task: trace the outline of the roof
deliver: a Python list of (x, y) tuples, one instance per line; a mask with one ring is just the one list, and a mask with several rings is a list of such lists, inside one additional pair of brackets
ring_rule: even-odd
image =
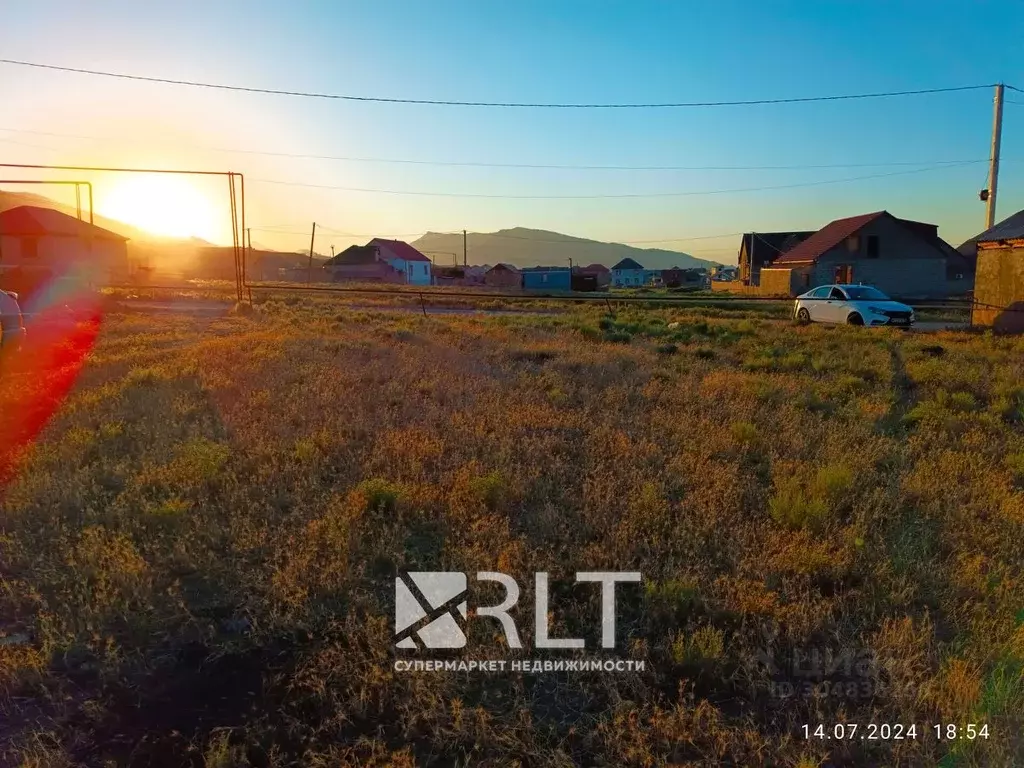
[(593, 263), (581, 268), (581, 272), (596, 273), (605, 273), (610, 271), (609, 268), (602, 264), (598, 263)]
[(613, 270), (640, 270), (645, 269), (638, 262), (631, 258), (628, 257), (623, 259), (611, 268)]
[(371, 245), (364, 246), (352, 245), (326, 261), (323, 265), (324, 267), (335, 266), (370, 264), (377, 261), (377, 252), (375, 247)]
[(889, 215), (884, 211), (880, 211), (833, 221), (778, 257), (774, 262), (773, 266), (778, 264), (812, 262), (847, 238), (854, 234), (866, 225), (884, 215)]
[(19, 206), (0, 213), (0, 233), (10, 236), (32, 237), (49, 235), (53, 236), (74, 237), (113, 240), (124, 242), (129, 239), (113, 232), (52, 209), (33, 206)]
[(519, 272), (519, 269), (515, 266), (510, 264), (504, 263), (499, 263), (487, 270), (488, 272), (496, 270), (510, 271), (513, 272)]
[(980, 242), (988, 242), (1017, 239), (1024, 239), (1024, 210), (1016, 213), (972, 239), (975, 243)]
[(791, 249), (815, 233), (811, 231), (794, 231), (792, 232), (781, 232), (747, 233), (742, 236), (741, 245), (741, 251), (745, 246), (747, 254), (751, 257), (751, 265), (760, 266), (770, 263), (780, 255)]
[(430, 262), (430, 259), (411, 245), (403, 241), (395, 240), (389, 240), (381, 238), (375, 238), (367, 244), (379, 246), (386, 248), (397, 257), (406, 261), (413, 261)]
[(525, 267), (520, 270), (523, 272), (571, 272), (570, 268), (567, 266), (535, 266), (533, 267)]

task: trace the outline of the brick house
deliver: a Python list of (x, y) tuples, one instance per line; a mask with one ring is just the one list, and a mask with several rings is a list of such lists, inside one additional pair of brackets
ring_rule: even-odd
[(758, 286), (761, 268), (769, 265), (780, 255), (791, 249), (812, 235), (814, 231), (784, 232), (746, 233), (742, 237), (738, 258), (738, 279), (745, 285)]
[(379, 258), (377, 249), (371, 245), (360, 246), (352, 245), (324, 263), (323, 269), (333, 282), (373, 282), (406, 283), (406, 275)]
[(429, 258), (410, 245), (401, 241), (376, 238), (363, 246), (351, 246), (324, 263), (323, 268), (330, 276), (332, 281), (358, 281), (404, 283), (429, 286), (432, 282), (432, 265)]
[(72, 280), (77, 284), (98, 287), (127, 279), (129, 271), (126, 238), (113, 232), (52, 209), (33, 206), (19, 206), (0, 213), (0, 271), (6, 275), (7, 282), (16, 281), (23, 286), (19, 289), (29, 293), (39, 284), (55, 279)]
[(900, 219), (885, 211), (880, 211), (833, 221), (775, 259), (769, 267), (762, 267), (759, 283), (764, 288), (768, 282), (780, 293), (798, 294), (816, 286), (833, 283), (862, 283), (872, 285), (894, 297), (911, 298), (942, 297), (948, 295), (947, 262), (953, 249), (938, 237), (936, 225)]
[(661, 277), (663, 285), (670, 288), (699, 288), (704, 286), (704, 276), (698, 269), (685, 269), (677, 267), (661, 270)]
[(492, 287), (511, 288), (522, 288), (522, 276), (520, 270), (512, 265), (500, 263), (490, 268), (484, 275), (484, 284)]
[(575, 273), (584, 276), (591, 275), (595, 277), (598, 290), (607, 288), (611, 282), (611, 270), (602, 264), (597, 263), (593, 263), (586, 266), (573, 268)]
[(972, 325), (989, 326), (998, 331), (1024, 333), (1024, 211), (1020, 211), (975, 238), (977, 256)]

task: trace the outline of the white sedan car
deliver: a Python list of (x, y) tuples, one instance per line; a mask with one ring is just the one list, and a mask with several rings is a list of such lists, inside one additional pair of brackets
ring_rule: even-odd
[(819, 322), (856, 325), (908, 327), (914, 324), (915, 316), (912, 307), (893, 300), (874, 287), (863, 285), (836, 284), (821, 286), (797, 297), (795, 303), (795, 319), (801, 323)]

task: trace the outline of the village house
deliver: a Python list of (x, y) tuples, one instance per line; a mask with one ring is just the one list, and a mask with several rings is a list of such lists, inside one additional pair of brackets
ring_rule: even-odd
[(1024, 211), (1020, 211), (975, 238), (977, 258), (973, 299), (972, 324), (991, 327), (995, 330), (1005, 332), (1024, 332)]
[(33, 206), (20, 206), (0, 212), (0, 272), (4, 277), (4, 288), (29, 293), (51, 279), (73, 280), (80, 286), (99, 287), (127, 280), (129, 270), (127, 238), (56, 210)]
[(698, 269), (683, 269), (676, 266), (661, 271), (661, 279), (664, 286), (670, 288), (699, 288), (704, 286), (704, 276)]
[(812, 235), (813, 231), (797, 231), (793, 232), (783, 232), (747, 233), (742, 236), (738, 259), (738, 279), (745, 285), (755, 286), (759, 285), (761, 267), (770, 265), (773, 260)]
[(434, 285), (443, 286), (463, 286), (467, 284), (465, 267), (457, 265), (442, 266), (435, 264), (432, 267), (432, 279)]
[(862, 283), (871, 285), (896, 298), (927, 298), (948, 296), (947, 262), (953, 249), (938, 237), (936, 225), (900, 219), (885, 210), (833, 221), (778, 257), (768, 266), (761, 268), (759, 284), (762, 291), (785, 295), (796, 295), (817, 286), (833, 283)]
[(351, 246), (324, 263), (323, 268), (332, 281), (354, 281), (404, 283), (429, 286), (432, 282), (431, 264), (430, 259), (410, 245), (401, 241), (376, 238), (363, 246)]
[(611, 285), (614, 287), (636, 287), (644, 285), (647, 283), (649, 275), (647, 270), (635, 260), (627, 257), (615, 264), (611, 269)]
[(714, 265), (710, 271), (711, 280), (721, 282), (736, 281), (739, 268), (735, 265)]
[(417, 285), (428, 285), (432, 284), (431, 273), (432, 264), (429, 258), (409, 244), (402, 241), (374, 238), (368, 245), (376, 248), (379, 259), (385, 262), (398, 271), (405, 274), (407, 283)]
[(573, 268), (575, 273), (585, 276), (591, 275), (595, 278), (597, 290), (604, 290), (611, 284), (611, 272), (608, 267), (598, 263), (593, 263), (586, 266)]
[(522, 279), (522, 287), (527, 290), (570, 291), (572, 287), (572, 273), (569, 267), (538, 266), (521, 269)]
[(522, 276), (518, 268), (512, 265), (500, 263), (490, 268), (484, 275), (484, 284), (488, 286), (502, 288), (518, 288), (522, 287)]
[(370, 245), (358, 246), (353, 244), (324, 263), (323, 268), (332, 282), (373, 282), (402, 283), (406, 282), (406, 275), (379, 257), (376, 247)]

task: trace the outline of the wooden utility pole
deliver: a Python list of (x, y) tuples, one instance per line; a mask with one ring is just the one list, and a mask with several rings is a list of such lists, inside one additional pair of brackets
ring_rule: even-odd
[(467, 254), (468, 250), (467, 245), (467, 233), (465, 229), (463, 231), (463, 241), (464, 263), (464, 268), (468, 266), (468, 258)]
[(313, 251), (315, 235), (316, 223), (313, 221), (311, 236), (307, 274), (307, 283), (311, 283)]
[(1004, 85), (1000, 83), (995, 86), (993, 123), (989, 177), (989, 187), (984, 198), (987, 202), (986, 213), (986, 230), (994, 226), (995, 222), (999, 164), (1001, 137)]
[(334, 258), (335, 254), (335, 247), (332, 243), (331, 247), (332, 259)]

